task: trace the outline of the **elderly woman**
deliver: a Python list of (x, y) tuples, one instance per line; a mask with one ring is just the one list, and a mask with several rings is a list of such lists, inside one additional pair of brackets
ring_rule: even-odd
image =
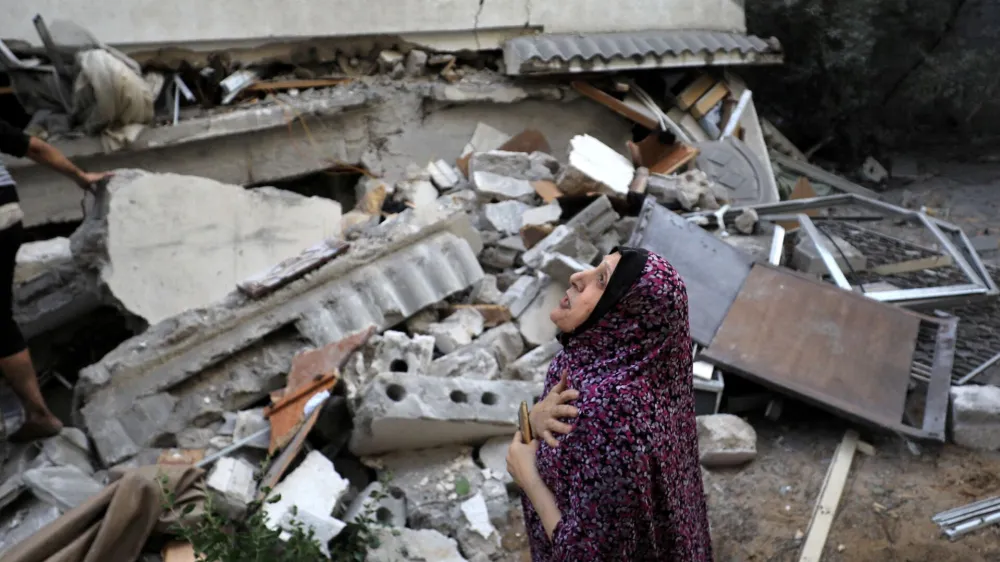
[(569, 289), (551, 318), (560, 330), (564, 348), (551, 364), (546, 383), (546, 397), (532, 408), (529, 419), (537, 439), (524, 445), (518, 432), (507, 454), (508, 469), (524, 494), (524, 509), (534, 562), (666, 561), (687, 562), (712, 561), (711, 542), (699, 463), (693, 394), (691, 345), (686, 288), (675, 270), (663, 258), (640, 249), (617, 248), (595, 268), (572, 275)]

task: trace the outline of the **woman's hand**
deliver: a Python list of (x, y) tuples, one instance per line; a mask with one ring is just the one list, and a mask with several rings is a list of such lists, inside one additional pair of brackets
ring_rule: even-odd
[(579, 398), (579, 391), (568, 388), (567, 373), (564, 371), (559, 382), (548, 394), (545, 398), (533, 406), (529, 413), (529, 420), (533, 435), (543, 439), (550, 447), (558, 447), (558, 443), (552, 432), (567, 434), (572, 430), (572, 426), (558, 420), (562, 418), (575, 418), (579, 415), (578, 408), (565, 404)]
[(540, 481), (536, 463), (536, 455), (539, 444), (539, 440), (532, 440), (529, 444), (522, 443), (522, 435), (519, 430), (515, 435), (506, 455), (507, 469), (515, 482), (522, 490), (527, 490)]

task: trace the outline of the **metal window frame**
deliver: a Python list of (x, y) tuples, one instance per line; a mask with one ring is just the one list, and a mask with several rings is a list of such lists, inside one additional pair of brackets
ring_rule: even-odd
[[(947, 253), (970, 282), (965, 284), (865, 293), (866, 297), (882, 302), (893, 303), (909, 307), (960, 305), (996, 297), (1000, 292), (964, 232), (957, 226), (917, 211), (907, 209), (860, 195), (850, 193), (828, 196), (731, 208), (724, 213), (723, 221), (727, 222), (733, 219), (746, 209), (753, 209), (761, 220), (777, 215), (786, 221), (792, 213), (803, 231), (812, 241), (828, 272), (838, 286), (849, 291), (854, 290), (833, 256), (822, 243), (822, 235), (806, 212), (848, 205), (855, 205), (919, 223), (937, 240), (943, 252)], [(704, 211), (685, 215), (688, 220), (711, 216), (717, 212)], [(783, 242), (783, 232), (780, 241), (777, 232), (773, 243)], [(772, 246), (771, 255), (776, 255), (777, 249)]]

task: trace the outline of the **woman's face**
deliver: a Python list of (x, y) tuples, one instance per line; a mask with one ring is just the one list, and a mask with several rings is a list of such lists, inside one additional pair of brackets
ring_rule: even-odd
[(570, 278), (570, 286), (561, 302), (550, 314), (550, 318), (560, 331), (567, 333), (571, 332), (581, 325), (592, 313), (604, 292), (607, 285), (621, 257), (618, 253), (607, 255), (597, 267), (573, 274)]

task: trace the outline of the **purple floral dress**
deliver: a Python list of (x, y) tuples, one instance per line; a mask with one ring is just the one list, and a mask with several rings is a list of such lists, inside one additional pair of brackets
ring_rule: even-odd
[(592, 328), (565, 341), (564, 350), (555, 358), (547, 374), (545, 393), (556, 384), (563, 370), (569, 373), (569, 384), (582, 394), (575, 404), (581, 411), (570, 434), (557, 436), (561, 446), (554, 449), (541, 442), (537, 457), (538, 472), (554, 495), (563, 516), (550, 541), (539, 518), (527, 498), (522, 499), (534, 562), (596, 562), (607, 561), (712, 562), (711, 541), (699, 462), (693, 392), (691, 347), (686, 289), (679, 275), (667, 261), (651, 252), (639, 279), (612, 309)]

